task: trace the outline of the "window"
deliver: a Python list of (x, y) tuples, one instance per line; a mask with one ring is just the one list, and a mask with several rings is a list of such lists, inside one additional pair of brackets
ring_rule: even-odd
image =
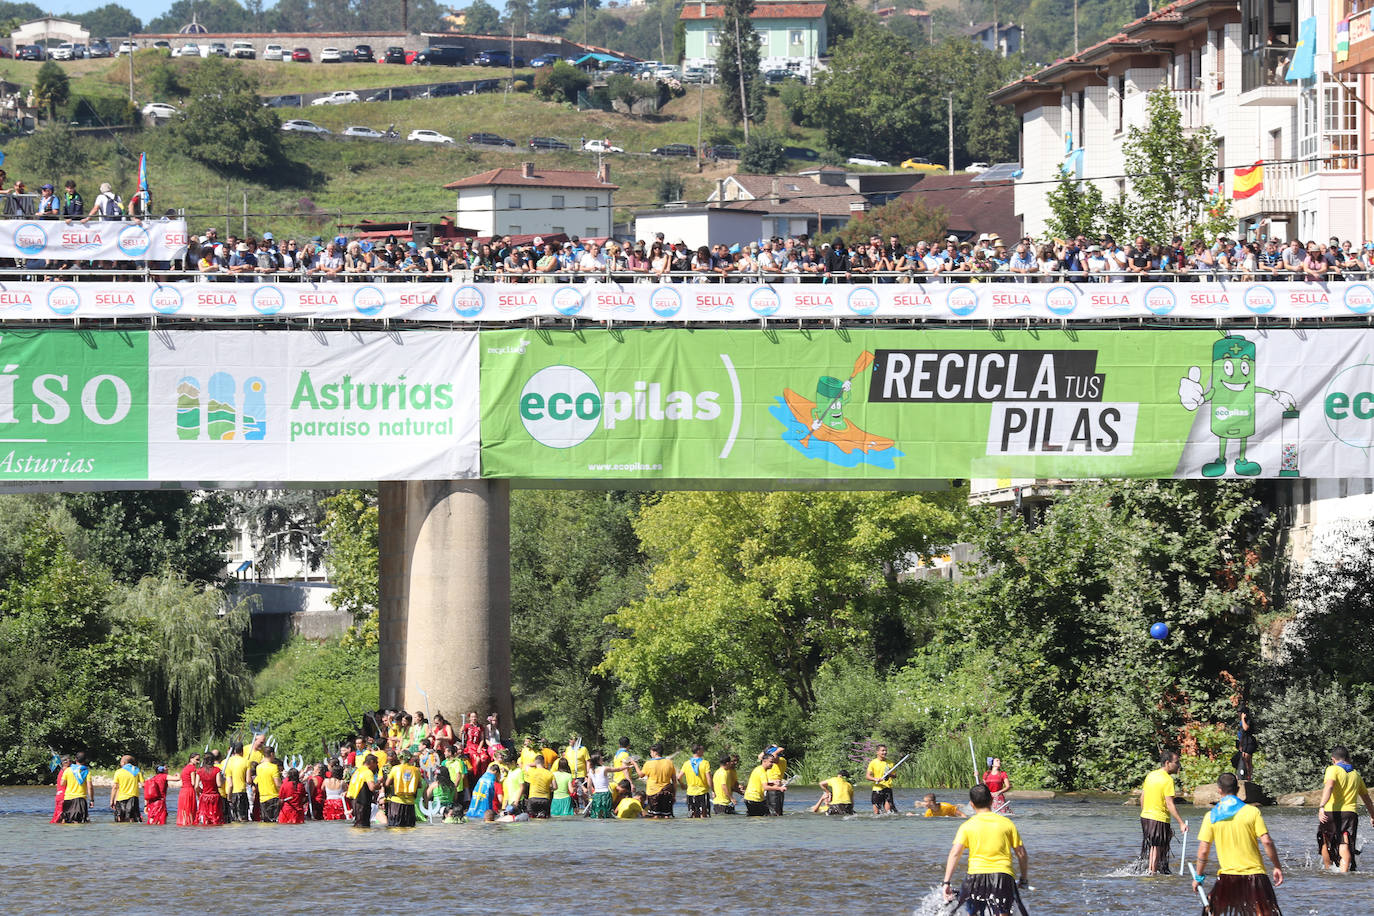
[(705, 33), (705, 37), (706, 45), (712, 47), (718, 47), (720, 43), (719, 33), (714, 30), (707, 30)]
[(585, 197), (584, 205), (584, 209), (591, 210), (595, 210), (599, 208), (598, 199), (595, 195), (590, 195)]
[(1225, 27), (1213, 31), (1214, 89), (1220, 91), (1224, 90), (1225, 64)]
[(600, 233), (600, 229), (597, 227), (590, 226), (585, 228), (583, 235), (586, 237), (596, 238)]
[(1124, 99), (1126, 88), (1126, 78), (1124, 74), (1115, 77), (1114, 81), (1116, 98), (1115, 97), (1114, 133), (1120, 134), (1124, 129)]
[(549, 230), (550, 234), (565, 234), (565, 226), (551, 226)]
[(1322, 152), (1326, 155), (1324, 167), (1330, 169), (1350, 170), (1358, 167), (1358, 100), (1340, 83), (1327, 83), (1323, 86), (1322, 139)]
[(507, 209), (521, 209), (521, 194), (513, 193), (508, 194)]
[(522, 231), (521, 226), (517, 225), (508, 225), (506, 230), (506, 234), (513, 235), (519, 235)]
[(558, 210), (563, 209), (565, 205), (564, 200), (564, 195), (552, 195), (552, 209)]
[(1279, 160), (1287, 158), (1283, 143), (1282, 135), (1283, 133), (1282, 128), (1275, 128), (1269, 132), (1269, 158), (1275, 160)]
[(801, 45), (805, 43), (805, 32), (799, 29), (789, 30), (789, 43), (793, 45)]

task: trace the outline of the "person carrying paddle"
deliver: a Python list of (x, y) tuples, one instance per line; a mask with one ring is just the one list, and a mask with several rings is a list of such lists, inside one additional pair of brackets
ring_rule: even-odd
[(1160, 767), (1147, 775), (1142, 786), (1141, 815), (1142, 840), (1140, 858), (1148, 863), (1147, 874), (1169, 874), (1168, 858), (1173, 835), (1169, 817), (1177, 821), (1182, 832), (1187, 833), (1187, 824), (1178, 813), (1174, 799), (1175, 791), (1173, 776), (1181, 768), (1177, 752), (1165, 750), (1160, 757)]
[[(1195, 879), (1200, 887), (1206, 878), (1205, 871), (1212, 845), (1217, 846), (1218, 876), (1210, 894), (1207, 910), (1214, 916), (1282, 916), (1273, 888), (1283, 883), (1283, 873), (1277, 851), (1258, 808), (1244, 804), (1237, 795), (1238, 781), (1233, 773), (1222, 773), (1216, 783), (1224, 796), (1204, 818), (1199, 834), (1196, 856)], [(1264, 869), (1259, 850), (1261, 844), (1272, 865), (1272, 884)]]
[(887, 758), (888, 749), (886, 745), (878, 745), (876, 757), (867, 764), (866, 777), (872, 781), (871, 800), (874, 814), (887, 813), (896, 813), (893, 796), (891, 775), (892, 765)]
[(968, 873), (957, 894), (957, 906), (970, 905), (970, 912), (981, 912), (990, 916), (1011, 916), (1014, 905), (1023, 916), (1027, 916), (1027, 910), (1021, 900), (1012, 866), (1013, 852), (1019, 863), (1020, 887), (1028, 887), (1028, 855), (1015, 825), (1009, 818), (993, 813), (991, 793), (985, 785), (979, 784), (970, 789), (969, 798), (976, 812), (959, 827), (948, 856), (942, 886), (945, 902), (956, 901), (950, 881), (966, 848), (969, 854)]
[(1002, 813), (1008, 813), (1009, 805), (1005, 794), (1010, 788), (1010, 783), (1008, 775), (1002, 768), (1000, 758), (993, 757), (990, 761), (989, 768), (981, 775), (981, 781), (987, 785), (993, 796), (994, 809)]

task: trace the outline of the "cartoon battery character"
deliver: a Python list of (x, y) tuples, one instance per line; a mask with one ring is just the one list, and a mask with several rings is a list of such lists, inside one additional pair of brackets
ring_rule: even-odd
[(1181, 405), (1192, 412), (1208, 401), (1211, 405), (1210, 429), (1219, 439), (1218, 460), (1205, 463), (1201, 469), (1203, 477), (1220, 477), (1226, 472), (1228, 440), (1237, 439), (1239, 447), (1233, 470), (1239, 476), (1258, 476), (1262, 466), (1246, 457), (1248, 439), (1256, 434), (1256, 393), (1267, 394), (1280, 404), (1285, 411), (1292, 411), (1297, 407), (1293, 396), (1285, 391), (1267, 389), (1256, 384), (1256, 344), (1242, 337), (1233, 336), (1218, 340), (1213, 344), (1210, 387), (1204, 388), (1199, 367), (1192, 367), (1178, 385)]

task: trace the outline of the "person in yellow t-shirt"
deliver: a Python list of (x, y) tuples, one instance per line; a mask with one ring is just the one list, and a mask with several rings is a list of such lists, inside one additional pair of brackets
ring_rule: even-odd
[(1147, 863), (1147, 874), (1169, 874), (1169, 852), (1173, 836), (1171, 817), (1178, 823), (1181, 831), (1187, 833), (1187, 824), (1178, 813), (1174, 799), (1176, 791), (1173, 775), (1180, 770), (1179, 754), (1166, 750), (1160, 755), (1160, 767), (1148, 774), (1143, 782), (1141, 800), (1141, 820), (1142, 838), (1140, 858)]
[(764, 753), (771, 755), (774, 761), (767, 774), (770, 782), (778, 784), (778, 788), (768, 789), (765, 793), (765, 802), (769, 809), (770, 814), (774, 816), (783, 816), (785, 795), (783, 789), (787, 784), (788, 762), (783, 753), (785, 749), (781, 746), (771, 746), (758, 756), (761, 761)]
[(957, 805), (938, 801), (934, 793), (927, 793), (922, 800), (922, 817), (965, 817), (965, 812)]
[(575, 780), (581, 780), (587, 778), (590, 753), (581, 740), (580, 736), (574, 734), (570, 736), (568, 745), (563, 755)]
[(416, 764), (416, 753), (409, 752), (388, 772), (385, 783), (387, 790), (387, 827), (414, 827), (416, 823), (415, 801), (423, 786), (423, 773)]
[(613, 756), (611, 766), (615, 768), (625, 767), (635, 762), (632, 754), (629, 748), (630, 740), (628, 737), (619, 738), (618, 747)]
[(978, 784), (970, 790), (969, 797), (975, 812), (958, 830), (947, 859), (942, 887), (946, 903), (957, 899), (950, 883), (964, 851), (968, 849), (969, 861), (967, 875), (958, 892), (956, 909), (971, 901), (979, 906), (978, 910), (991, 916), (1010, 916), (1014, 907), (1024, 908), (1020, 903), (1018, 887), (1012, 865), (1013, 853), (1019, 864), (1020, 877), (1019, 888), (1028, 886), (1028, 854), (1013, 822), (1007, 817), (992, 813), (992, 794), (986, 785)]
[(703, 818), (710, 817), (711, 767), (709, 762), (704, 756), (704, 747), (698, 743), (692, 749), (692, 755), (684, 764), (679, 773), (684, 788), (690, 818)]
[(747, 816), (771, 816), (772, 812), (765, 799), (767, 791), (786, 791), (781, 783), (771, 780), (769, 773), (775, 762), (773, 755), (765, 753), (764, 757), (751, 773), (744, 791), (744, 796)]
[(662, 756), (662, 745), (656, 744), (650, 747), (650, 758), (640, 767), (636, 765), (637, 775), (645, 780), (646, 811), (649, 816), (669, 818), (673, 817), (673, 808), (678, 777), (677, 769), (671, 759)]
[(501, 777), (503, 813), (511, 815), (516, 815), (527, 812), (525, 789), (524, 768), (517, 766), (503, 772)]
[(1360, 774), (1349, 762), (1349, 751), (1343, 746), (1336, 746), (1331, 753), (1331, 764), (1324, 773), (1324, 784), (1319, 813), (1319, 839), (1324, 867), (1333, 867), (1335, 858), (1339, 855), (1339, 871), (1346, 872), (1356, 870), (1355, 853), (1357, 849), (1358, 813), (1359, 800), (1363, 801), (1374, 827), (1374, 804)]
[(836, 816), (845, 816), (854, 814), (853, 802), (854, 788), (847, 770), (841, 769), (836, 776), (821, 782), (821, 787), (827, 791), (830, 799), (825, 814)]
[(223, 771), (229, 803), (229, 821), (245, 821), (249, 820), (249, 804), (247, 792), (247, 776), (250, 763), (241, 744), (231, 745), (229, 755), (223, 766)]
[(133, 764), (134, 758), (130, 755), (124, 755), (120, 761), (120, 767), (115, 773), (111, 787), (110, 804), (116, 822), (141, 822), (140, 802), (142, 777), (141, 770)]
[(281, 771), (274, 751), (269, 748), (266, 752), (266, 759), (257, 765), (255, 769), (254, 782), (261, 811), (262, 822), (275, 823), (280, 810), (279, 790), (281, 782)]
[(888, 759), (888, 748), (884, 745), (878, 745), (876, 757), (868, 763), (865, 777), (872, 782), (871, 801), (874, 815), (896, 812), (892, 788), (893, 784), (890, 774), (893, 765)]
[(375, 793), (381, 788), (375, 770), (380, 767), (375, 753), (371, 752), (360, 756), (357, 766), (352, 775), (345, 796), (350, 800), (353, 817), (353, 827), (370, 828)]
[[(1204, 818), (1199, 833), (1196, 857), (1196, 881), (1202, 885), (1211, 848), (1215, 845), (1218, 862), (1218, 876), (1209, 898), (1209, 911), (1218, 914), (1242, 913), (1278, 914), (1280, 910), (1273, 888), (1283, 883), (1283, 874), (1277, 851), (1258, 808), (1243, 803), (1237, 795), (1239, 783), (1234, 773), (1222, 773), (1216, 781), (1223, 797)], [(1259, 854), (1260, 844), (1272, 863), (1272, 885)]]
[(533, 739), (527, 736), (523, 741), (521, 750), (518, 759), (518, 765), (522, 767), (526, 767), (532, 762), (535, 757), (541, 757), (540, 751), (533, 746)]
[(615, 817), (621, 819), (636, 819), (645, 816), (645, 806), (646, 796), (644, 792), (640, 790), (636, 795), (627, 797), (621, 800), (616, 808)]
[(81, 751), (76, 754), (74, 760), (63, 772), (63, 802), (59, 821), (65, 824), (89, 822), (89, 807), (93, 800), (93, 786), (85, 752)]
[(553, 774), (544, 764), (542, 755), (532, 762), (531, 766), (524, 769), (524, 777), (527, 811), (531, 819), (547, 819), (551, 816), (552, 798), (556, 782)]
[(736, 814), (734, 796), (740, 789), (737, 772), (738, 756), (731, 754), (723, 757), (712, 778), (713, 795), (712, 800), (712, 813), (718, 815)]

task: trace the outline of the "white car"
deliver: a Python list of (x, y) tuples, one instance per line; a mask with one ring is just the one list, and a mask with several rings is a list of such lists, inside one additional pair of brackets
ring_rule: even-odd
[(657, 68), (653, 74), (656, 79), (662, 80), (675, 79), (680, 78), (681, 73), (677, 67), (669, 65), (665, 65)]
[(134, 53), (137, 49), (136, 43), (131, 40), (123, 40), (120, 44), (116, 53), (116, 56), (121, 56)]
[(281, 131), (310, 133), (320, 135), (326, 135), (331, 134), (331, 131), (308, 120), (300, 119), (293, 119), (284, 122), (281, 127)]
[(610, 144), (608, 140), (591, 139), (584, 142), (582, 148), (585, 151), (603, 153), (623, 153), (624, 149)]
[(970, 164), (966, 167), (965, 172), (973, 174), (980, 174), (988, 171), (992, 166), (986, 162), (975, 162)]
[(410, 141), (443, 144), (451, 144), (456, 143), (454, 139), (433, 130), (423, 129), (414, 129), (408, 135), (406, 140)]
[(201, 52), (200, 46), (194, 42), (186, 42), (181, 48), (173, 51), (173, 57), (201, 57)]
[(337, 63), (341, 61), (339, 49), (332, 47), (326, 47), (320, 52), (319, 63), (328, 63), (330, 62)]
[(229, 48), (222, 42), (214, 42), (201, 49), (201, 55), (206, 58), (216, 56), (225, 58), (229, 57)]
[(73, 51), (74, 45), (70, 42), (63, 42), (61, 45), (49, 51), (49, 56), (51, 60), (69, 61), (73, 59)]
[(247, 41), (240, 40), (234, 42), (229, 52), (229, 56), (238, 59), (256, 59), (256, 50), (253, 44)]
[(335, 91), (325, 96), (312, 100), (311, 106), (336, 105), (353, 103), (361, 100), (356, 92), (347, 90)]
[(148, 104), (143, 107), (142, 112), (143, 116), (150, 116), (156, 119), (168, 119), (180, 114), (178, 110), (170, 104), (153, 102)]
[(277, 44), (269, 44), (265, 46), (262, 57), (264, 61), (272, 60), (276, 61), (289, 60), (289, 53), (285, 51), (281, 45)]
[(887, 161), (878, 159), (875, 157), (861, 154), (847, 158), (847, 163), (853, 165), (875, 167), (889, 167), (891, 163)]
[(382, 132), (372, 128), (363, 126), (349, 126), (342, 131), (343, 136), (360, 138), (375, 139), (384, 139), (386, 135)]

